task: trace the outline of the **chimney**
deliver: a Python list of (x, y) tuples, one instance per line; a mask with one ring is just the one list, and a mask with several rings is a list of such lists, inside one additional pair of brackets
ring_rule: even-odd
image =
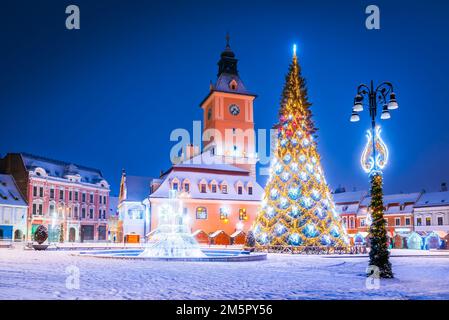
[(441, 185), (441, 192), (447, 192), (448, 190), (448, 188), (446, 182), (442, 182)]

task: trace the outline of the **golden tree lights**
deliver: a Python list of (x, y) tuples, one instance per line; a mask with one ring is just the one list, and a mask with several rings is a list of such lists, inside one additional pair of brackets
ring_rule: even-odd
[(280, 121), (276, 126), (278, 130), (278, 139), (276, 149), (270, 170), (270, 176), (266, 186), (262, 205), (253, 227), (257, 247), (321, 247), (328, 248), (332, 247), (347, 248), (348, 240), (345, 230), (341, 225), (322, 169), (314, 135), (316, 129), (313, 123), (304, 79), (301, 76), (301, 72), (296, 53), (290, 65), (282, 95), (280, 111), (279, 110)]

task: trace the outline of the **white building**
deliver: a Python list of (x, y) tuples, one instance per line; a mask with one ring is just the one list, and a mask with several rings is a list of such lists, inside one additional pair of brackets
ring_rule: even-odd
[(0, 174), (0, 241), (4, 240), (9, 241), (7, 240), (23, 241), (26, 234), (26, 229), (27, 223), (26, 219), (28, 206), (19, 191), (12, 176), (3, 174)]
[(442, 191), (440, 192), (436, 192), (424, 193), (414, 207), (415, 231), (428, 232), (436, 231), (440, 237), (443, 237), (449, 233), (449, 191)]

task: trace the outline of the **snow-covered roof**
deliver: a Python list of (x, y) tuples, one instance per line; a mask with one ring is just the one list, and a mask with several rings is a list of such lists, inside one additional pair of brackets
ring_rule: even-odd
[[(411, 203), (416, 203), (416, 202), (419, 198), (421, 194), (422, 193), (401, 193), (399, 194), (384, 195), (383, 197), (383, 201), (385, 207), (391, 204), (397, 204), (401, 205)], [(371, 196), (370, 198), (369, 196), (364, 198), (361, 204), (361, 206), (369, 206), (369, 205), (371, 201)]]
[(151, 191), (151, 183), (153, 179), (151, 177), (139, 176), (130, 176), (126, 175), (126, 201), (142, 201), (148, 197)]
[(419, 200), (415, 205), (415, 207), (419, 207), (438, 206), (448, 206), (449, 204), (449, 191), (444, 191), (446, 192), (434, 192), (426, 193), (422, 194), (422, 195)]
[(27, 170), (30, 171), (40, 168), (44, 169), (47, 175), (52, 177), (63, 178), (67, 175), (79, 175), (81, 178), (81, 182), (90, 183), (94, 184), (99, 182), (105, 180), (102, 175), (101, 171), (97, 169), (75, 164), (57, 160), (47, 158), (26, 153), (19, 153)]
[(221, 233), (223, 233), (227, 235), (223, 230), (218, 230), (214, 232), (209, 235), (212, 239), (213, 238), (217, 236)]
[[(222, 73), (218, 78), (213, 88), (216, 91), (242, 94), (253, 95), (253, 94), (248, 91), (240, 77), (236, 75), (227, 73)], [(230, 84), (232, 80), (236, 80), (237, 86), (236, 90), (231, 89)]]
[(333, 194), (333, 197), (335, 204), (342, 204), (357, 203), (361, 201), (367, 195), (367, 191), (355, 191), (353, 192), (347, 192), (337, 193)]
[[(263, 188), (257, 183), (256, 179), (250, 176), (249, 171), (223, 162), (221, 157), (215, 156), (208, 151), (174, 166), (163, 175), (163, 181), (157, 190), (149, 196), (152, 198), (168, 198), (172, 185), (173, 180), (177, 179), (181, 184), (185, 181), (189, 181), (189, 194), (191, 198), (198, 199), (229, 200), (260, 201), (263, 193)], [(214, 181), (218, 184), (216, 192), (212, 192), (210, 184)], [(227, 193), (223, 193), (219, 187), (223, 183), (227, 183)], [(205, 193), (200, 192), (200, 182), (207, 184)], [(238, 194), (237, 184), (243, 184), (244, 189), (242, 194)], [(248, 194), (247, 186), (252, 186), (252, 195)]]
[(0, 205), (11, 206), (27, 206), (27, 203), (26, 203), (18, 189), (12, 176), (4, 174), (0, 174)]
[(230, 237), (233, 238), (237, 236), (242, 233), (245, 234), (243, 230), (236, 230), (233, 234), (232, 233)]

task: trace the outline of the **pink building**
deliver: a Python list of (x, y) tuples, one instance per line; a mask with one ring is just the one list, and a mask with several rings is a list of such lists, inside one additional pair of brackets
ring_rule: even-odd
[(27, 226), (27, 240), (32, 240), (32, 236), (39, 225), (45, 225), (49, 231), (49, 242), (67, 241), (71, 242), (82, 241), (102, 241), (107, 240), (108, 230), (109, 200), (109, 185), (99, 170), (82, 166), (23, 153), (8, 153), (0, 162), (0, 170), (13, 176), (21, 192), (28, 203)]

